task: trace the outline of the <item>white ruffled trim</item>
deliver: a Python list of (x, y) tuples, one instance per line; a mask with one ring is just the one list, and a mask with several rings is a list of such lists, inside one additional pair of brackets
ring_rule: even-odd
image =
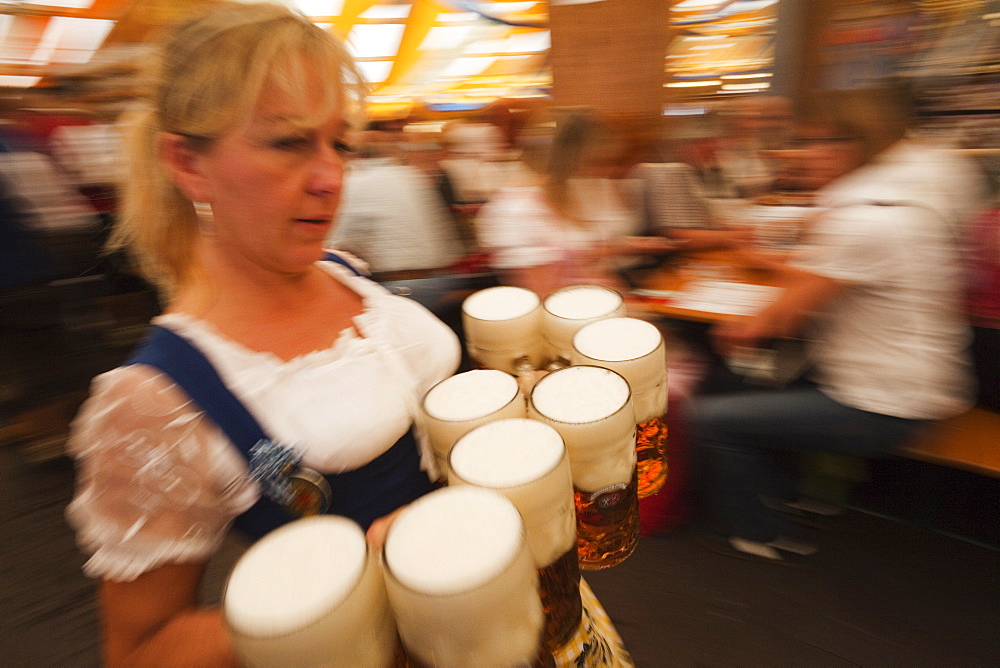
[(143, 574), (161, 566), (172, 563), (195, 563), (207, 561), (217, 552), (226, 534), (225, 531), (213, 539), (205, 539), (191, 542), (169, 541), (154, 550), (147, 549), (131, 550), (120, 544), (116, 545), (106, 542), (109, 538), (98, 531), (80, 531), (76, 542), (85, 553), (94, 552), (83, 567), (83, 573), (89, 577), (109, 580), (117, 582), (131, 582)]

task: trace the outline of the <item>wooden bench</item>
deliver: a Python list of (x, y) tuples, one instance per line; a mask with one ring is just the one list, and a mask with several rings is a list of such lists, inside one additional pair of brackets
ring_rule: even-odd
[(915, 459), (962, 469), (1000, 478), (1000, 413), (977, 407), (965, 413), (939, 423), (925, 432), (915, 441), (901, 448), (900, 455)]

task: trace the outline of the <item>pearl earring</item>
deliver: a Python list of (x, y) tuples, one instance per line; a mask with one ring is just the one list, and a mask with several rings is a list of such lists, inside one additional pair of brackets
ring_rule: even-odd
[(192, 202), (200, 227), (203, 233), (210, 234), (214, 232), (214, 215), (211, 204), (207, 202)]

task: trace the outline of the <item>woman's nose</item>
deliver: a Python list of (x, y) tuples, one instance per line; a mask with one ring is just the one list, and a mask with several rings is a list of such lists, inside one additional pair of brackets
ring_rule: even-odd
[(344, 166), (342, 157), (332, 148), (324, 148), (320, 152), (310, 173), (307, 185), (307, 189), (310, 194), (321, 195), (339, 193), (343, 184)]

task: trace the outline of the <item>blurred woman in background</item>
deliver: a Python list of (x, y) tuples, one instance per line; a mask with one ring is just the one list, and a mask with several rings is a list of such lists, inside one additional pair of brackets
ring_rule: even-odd
[(635, 202), (624, 188), (623, 174), (628, 145), (623, 133), (592, 110), (577, 110), (558, 120), (550, 146), (544, 152), (537, 146), (524, 160), (537, 172), (537, 184), (501, 190), (480, 212), (475, 222), (478, 242), (491, 256), (491, 263), (503, 283), (532, 289), (543, 297), (556, 289), (575, 284), (598, 284), (621, 289), (626, 288), (618, 273), (623, 255), (666, 252), (674, 247), (674, 243), (662, 238), (635, 238), (641, 225)]

